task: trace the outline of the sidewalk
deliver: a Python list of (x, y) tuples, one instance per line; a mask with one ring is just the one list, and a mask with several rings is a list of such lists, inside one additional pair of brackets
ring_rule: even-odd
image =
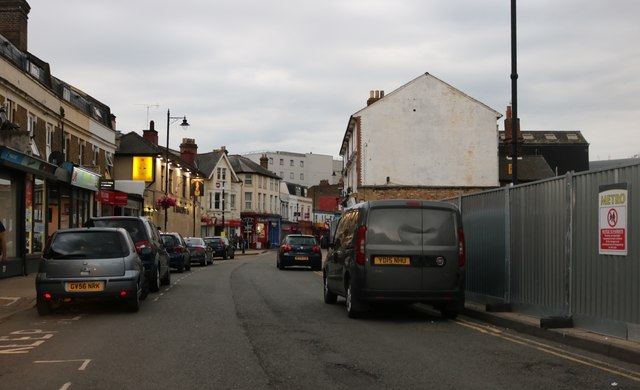
[[(511, 329), (523, 333), (618, 359), (623, 361), (640, 364), (640, 342), (619, 339), (577, 328), (545, 329), (541, 327), (540, 318), (512, 312), (487, 312), (484, 306), (473, 302), (467, 302), (463, 314), (498, 327)], [(0, 279), (0, 321), (18, 312), (34, 308), (35, 302), (35, 272), (29, 275)], [(237, 257), (255, 255), (264, 253), (268, 250), (246, 250), (244, 254), (236, 252)]]

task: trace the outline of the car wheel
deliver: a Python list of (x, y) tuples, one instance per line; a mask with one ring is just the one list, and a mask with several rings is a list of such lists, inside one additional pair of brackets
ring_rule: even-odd
[(331, 292), (328, 286), (328, 280), (326, 276), (327, 275), (323, 276), (323, 281), (324, 289), (323, 287), (324, 293), (324, 302), (327, 304), (335, 304), (337, 301), (337, 294)]
[(153, 278), (149, 281), (149, 285), (150, 291), (155, 292), (159, 291), (161, 282), (160, 279), (160, 271), (158, 267), (156, 265), (154, 272)]
[[(140, 303), (138, 292), (137, 290), (133, 295), (133, 296), (128, 298), (126, 302), (126, 307), (129, 312), (137, 312), (139, 311)], [(139, 290), (140, 286), (138, 283), (138, 288)]]
[(349, 318), (358, 318), (361, 316), (361, 312), (358, 307), (359, 305), (359, 301), (353, 295), (352, 287), (350, 282), (348, 280), (346, 288), (346, 306), (347, 314)]
[(200, 265), (202, 266), (204, 266), (208, 265), (207, 260), (206, 262), (206, 258), (204, 258), (200, 261)]
[(231, 252), (231, 254), (230, 259), (234, 259), (235, 257), (235, 250)]
[(277, 260), (277, 267), (279, 270), (283, 270), (284, 268), (284, 267), (280, 261), (279, 257)]
[(40, 316), (51, 314), (52, 310), (52, 306), (50, 301), (42, 297), (37, 297), (36, 301), (36, 305), (37, 311)]
[(171, 268), (167, 267), (167, 271), (165, 277), (161, 279), (161, 284), (164, 285), (170, 285), (171, 283), (171, 274), (170, 269)]
[(183, 264), (181, 264), (178, 268), (178, 273), (183, 273), (185, 269), (185, 265)]
[(148, 295), (149, 291), (149, 285), (147, 281), (145, 279), (139, 286), (140, 290), (141, 288), (140, 295), (140, 299), (141, 301), (146, 299)]
[(227, 260), (228, 259), (228, 255), (226, 251), (225, 251), (223, 255), (223, 260)]
[(187, 263), (185, 267), (186, 270), (189, 271), (191, 270), (191, 265), (190, 261), (188, 262)]

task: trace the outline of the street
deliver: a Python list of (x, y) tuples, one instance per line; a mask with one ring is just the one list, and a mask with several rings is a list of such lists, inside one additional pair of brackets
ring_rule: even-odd
[(334, 306), (323, 304), (321, 273), (302, 268), (278, 271), (274, 251), (258, 255), (238, 257), (233, 260), (216, 260), (213, 266), (204, 267), (194, 266), (190, 272), (172, 273), (172, 284), (148, 296), (138, 313), (128, 313), (117, 304), (103, 303), (63, 307), (50, 316), (39, 317), (35, 309), (24, 311), (0, 323), (0, 388), (5, 389), (377, 389), (636, 389), (640, 388), (640, 367), (494, 327), (463, 316), (455, 320), (443, 320), (438, 313), (419, 306), (380, 308), (357, 320), (347, 318), (343, 298)]

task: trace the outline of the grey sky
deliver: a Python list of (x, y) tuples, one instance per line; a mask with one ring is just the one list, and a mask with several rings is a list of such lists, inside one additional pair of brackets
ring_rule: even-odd
[[(28, 0), (31, 7), (29, 18), (29, 51), (50, 64), (52, 73), (108, 105), (117, 117), (117, 129), (124, 132), (146, 130), (148, 118), (155, 121), (162, 145), (165, 141), (167, 108), (173, 116), (186, 115), (191, 126), (185, 133), (177, 123), (171, 126), (171, 148), (177, 148), (182, 138), (195, 138), (201, 153), (225, 145), (232, 154), (263, 150), (281, 150), (337, 156), (349, 116), (365, 106), (370, 90), (393, 91), (426, 71), (503, 114), (511, 99), (510, 0), (356, 0), (206, 1), (184, 0), (177, 2), (142, 0)], [(518, 1), (518, 103), (523, 130), (581, 130), (590, 144), (590, 159), (626, 158), (640, 153), (640, 78), (636, 75), (640, 65), (640, 2), (636, 0)]]

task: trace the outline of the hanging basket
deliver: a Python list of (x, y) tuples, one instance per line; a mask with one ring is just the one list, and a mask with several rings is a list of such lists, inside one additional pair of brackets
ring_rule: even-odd
[(157, 199), (156, 204), (163, 209), (168, 209), (168, 208), (176, 206), (176, 199), (168, 195), (164, 196), (160, 197), (162, 198)]

